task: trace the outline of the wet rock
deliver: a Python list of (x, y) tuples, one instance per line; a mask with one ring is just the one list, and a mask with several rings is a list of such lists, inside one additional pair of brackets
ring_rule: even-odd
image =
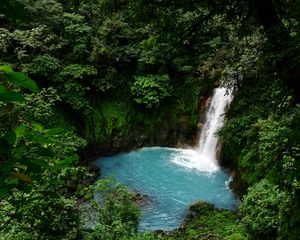
[(148, 195), (147, 194), (135, 193), (134, 194), (133, 198), (134, 202), (138, 203), (136, 204), (141, 204), (150, 203), (150, 199)]
[(164, 235), (165, 233), (163, 230), (159, 229), (160, 230), (155, 230), (154, 233), (158, 235)]
[(96, 165), (94, 163), (90, 162), (87, 167), (88, 167), (88, 170), (97, 174), (98, 175), (100, 175), (100, 168)]
[(90, 184), (94, 183), (97, 179), (100, 176), (101, 172), (100, 168), (93, 163), (94, 162), (89, 162), (87, 166), (87, 168), (89, 171), (90, 172), (94, 174), (95, 175), (87, 179), (86, 179), (82, 181), (86, 181)]
[(200, 215), (206, 215), (208, 211), (209, 212), (213, 211), (216, 209), (213, 204), (212, 204), (205, 202), (201, 201), (194, 204), (189, 207), (189, 211), (185, 218), (183, 225), (183, 228), (187, 228), (186, 227), (192, 220), (196, 218)]
[(217, 160), (220, 160), (222, 157), (222, 145), (220, 141), (217, 143), (216, 150), (216, 154), (215, 155)]
[(233, 191), (235, 195), (241, 199), (247, 192), (248, 187), (249, 187), (247, 183), (243, 180), (238, 172), (234, 171), (232, 174), (232, 181), (230, 181), (229, 186), (229, 188)]

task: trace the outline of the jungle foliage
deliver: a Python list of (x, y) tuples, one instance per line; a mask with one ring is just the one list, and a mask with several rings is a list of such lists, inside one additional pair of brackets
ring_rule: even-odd
[[(299, 171), (300, 141), (299, 132), (300, 108), (299, 50), (300, 36), (300, 1), (276, 0), (190, 0), (186, 1), (136, 0), (85, 0), (81, 1), (43, 0), (0, 0), (0, 9), (0, 239), (177, 239), (190, 239), (210, 236), (216, 239), (297, 239), (299, 235), (300, 216)], [(134, 134), (144, 132), (152, 137), (148, 143), (158, 142), (153, 133), (161, 126), (167, 126), (175, 133), (175, 138), (183, 134), (187, 137), (193, 135), (197, 129), (199, 97), (210, 94), (215, 85), (221, 83), (235, 89), (235, 99), (226, 114), (227, 122), (219, 132), (223, 145), (223, 163), (237, 172), (241, 186), (242, 201), (238, 215), (203, 206), (206, 210), (181, 233), (170, 235), (147, 233), (141, 235), (136, 233), (139, 211), (128, 191), (113, 181), (99, 183), (98, 191), (104, 194), (104, 204), (96, 206), (99, 216), (94, 230), (86, 229), (81, 220), (81, 211), (77, 204), (78, 199), (89, 199), (96, 191), (85, 184), (91, 175), (80, 163), (90, 146), (121, 150), (132, 146), (131, 142), (122, 148), (121, 140), (134, 139)]]

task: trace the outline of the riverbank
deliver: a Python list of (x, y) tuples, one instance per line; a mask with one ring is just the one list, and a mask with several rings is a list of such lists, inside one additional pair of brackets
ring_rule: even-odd
[(225, 239), (246, 240), (247, 238), (242, 231), (242, 226), (240, 222), (240, 218), (238, 212), (235, 212), (214, 207), (214, 205), (206, 202), (197, 202), (191, 206), (182, 226), (180, 228), (170, 232), (156, 232), (155, 235), (163, 239)]

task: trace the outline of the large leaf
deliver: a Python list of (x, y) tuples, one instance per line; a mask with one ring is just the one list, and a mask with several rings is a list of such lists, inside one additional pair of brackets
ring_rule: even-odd
[(12, 72), (13, 72), (13, 70), (11, 66), (7, 65), (2, 65), (1, 67), (0, 65), (0, 70), (4, 71), (5, 73)]
[(0, 84), (0, 101), (7, 102), (15, 101), (18, 102), (22, 102), (24, 101), (24, 97), (20, 94), (16, 92), (10, 91), (9, 92), (3, 84)]
[(23, 102), (25, 101), (24, 97), (20, 94), (16, 92), (11, 91), (8, 91), (4, 92), (0, 92), (0, 101), (5, 102)]
[(7, 92), (7, 91), (6, 87), (2, 84), (0, 84), (0, 94), (6, 92)]
[(31, 90), (33, 92), (38, 92), (39, 90), (35, 82), (27, 76), (25, 74), (18, 72), (6, 72), (6, 76), (9, 81), (19, 86), (21, 86)]

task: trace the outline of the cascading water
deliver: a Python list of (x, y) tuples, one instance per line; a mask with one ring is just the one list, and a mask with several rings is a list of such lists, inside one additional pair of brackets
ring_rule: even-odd
[(204, 171), (213, 172), (218, 170), (219, 168), (216, 157), (216, 150), (218, 142), (217, 131), (223, 126), (224, 120), (224, 115), (226, 106), (232, 101), (233, 97), (232, 90), (224, 87), (220, 87), (215, 89), (208, 109), (206, 112), (205, 121), (204, 125), (202, 129), (198, 147), (195, 149), (191, 149), (181, 150), (181, 154), (174, 155), (173, 162), (182, 166), (189, 168), (195, 168), (199, 170)]
[(207, 112), (204, 126), (201, 132), (201, 135), (199, 143), (199, 154), (208, 158), (215, 161), (215, 153), (218, 141), (218, 137), (216, 136), (216, 132), (223, 126), (224, 120), (225, 107), (231, 102), (232, 98), (232, 91), (228, 90), (227, 91), (225, 87), (221, 87), (216, 89), (215, 88), (210, 105)]
[(216, 207), (228, 209), (235, 209), (237, 204), (237, 200), (228, 188), (228, 181), (230, 181), (230, 176), (224, 171), (218, 167), (217, 161), (215, 156), (218, 139), (215, 132), (223, 125), (225, 108), (228, 103), (232, 100), (232, 95), (230, 90), (226, 92), (225, 88), (220, 87), (214, 91), (210, 105), (206, 112), (205, 122), (202, 131), (198, 147), (194, 149), (182, 149), (155, 147), (143, 148), (129, 153), (121, 154), (99, 159), (94, 162), (101, 168), (102, 177), (113, 175), (118, 181), (127, 186), (134, 192), (145, 194), (146, 198), (141, 204), (142, 212), (142, 216), (139, 227), (140, 231), (159, 230), (157, 229), (170, 230), (179, 227), (187, 212), (188, 207), (197, 200), (206, 201), (214, 204)]

